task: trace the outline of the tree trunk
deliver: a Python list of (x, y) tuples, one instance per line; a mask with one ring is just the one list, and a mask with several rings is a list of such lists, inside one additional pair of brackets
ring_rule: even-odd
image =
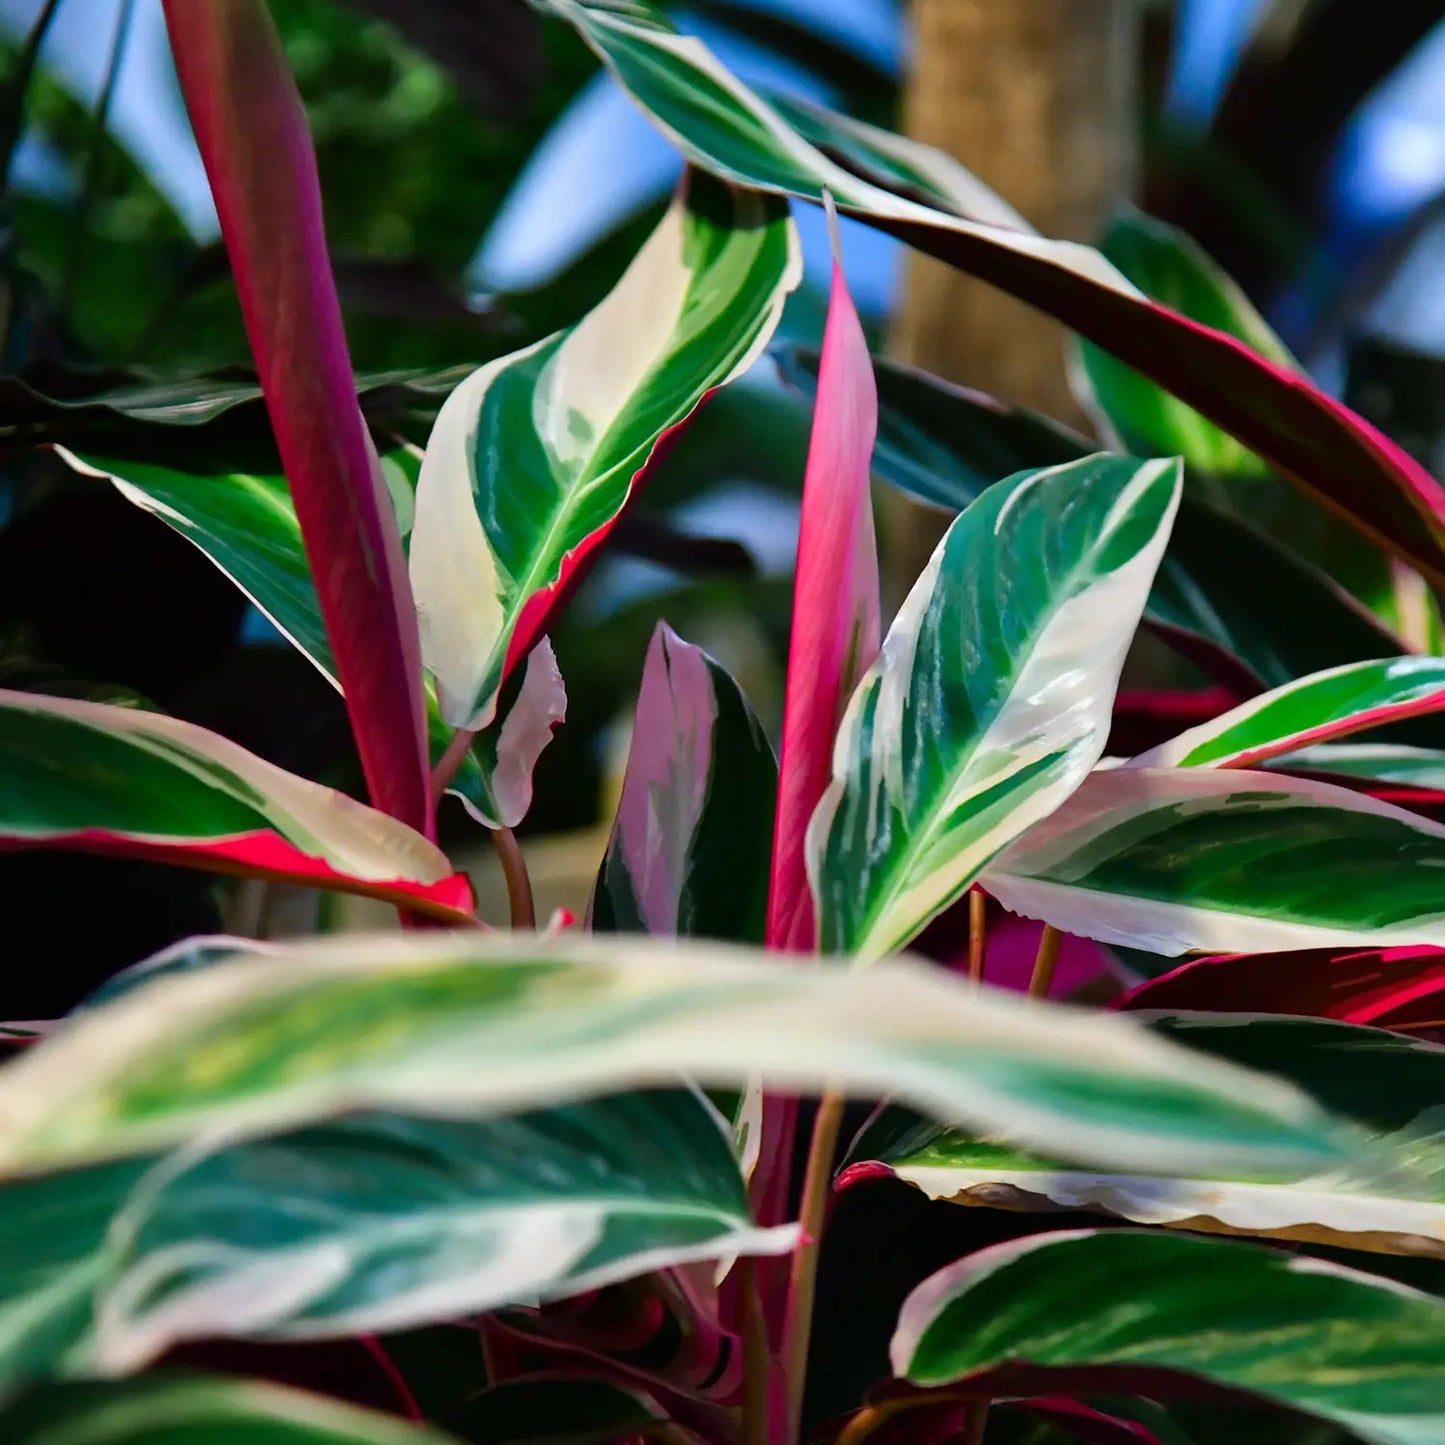
[[(1136, 0), (912, 0), (916, 55), (903, 107), (906, 133), (950, 152), (1047, 235), (1092, 240), (1116, 204), (1129, 195), (1135, 179), (1133, 93), (1135, 76)], [(905, 300), (893, 334), (893, 350), (898, 359), (1076, 424), (1082, 419), (1067, 389), (1064, 329), (1020, 303), (927, 257), (909, 257)], [(934, 516), (911, 506), (891, 504), (885, 514), (885, 563), (894, 602), (921, 569), (941, 531)]]

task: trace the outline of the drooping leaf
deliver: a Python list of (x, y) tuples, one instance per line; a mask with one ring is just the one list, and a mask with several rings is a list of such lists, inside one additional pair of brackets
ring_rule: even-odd
[(164, 977), (73, 1019), (0, 1071), (0, 1170), (51, 1168), (161, 1148), (216, 1130), (233, 1139), (364, 1109), (469, 1117), (674, 1080), (685, 1071), (707, 1086), (736, 1088), (754, 1074), (792, 1092), (827, 1086), (898, 1097), (941, 1117), (1044, 1149), (1123, 1166), (1260, 1161), (1306, 1173), (1353, 1158), (1357, 1147), (1290, 1086), (1178, 1051), (1119, 1015), (1091, 1015), (978, 989), (919, 965), (896, 960), (865, 971), (680, 940), (497, 937), (474, 932), (362, 936), (288, 944), (275, 954)]
[(418, 486), (410, 558), (426, 661), (435, 676), (443, 715), (454, 726), (476, 727), (489, 721), (505, 674), (532, 646), (589, 554), (604, 540), (670, 436), (711, 392), (746, 369), (767, 343), (801, 270), (793, 227), (781, 202), (692, 175), (659, 226), (609, 296), (575, 327), (477, 370), (451, 394), (431, 432)]
[(1395, 744), (1345, 743), (1305, 747), (1268, 764), (1278, 769), (1339, 776), (1344, 779), (1370, 780), (1428, 791), (1445, 790), (1445, 750)]
[(1314, 674), (1267, 692), (1130, 760), (1125, 767), (1256, 767), (1273, 758), (1385, 724), (1445, 709), (1445, 658), (1399, 657), (1372, 662), (1364, 662)]
[[(1144, 622), (1196, 662), (1231, 684), (1274, 686), (1328, 667), (1403, 652), (1404, 643), (1324, 575), (1253, 527), (1187, 490), (1145, 609)], [(900, 365), (875, 361), (880, 400), (879, 437), (872, 462), (875, 475), (919, 499), (951, 511), (962, 511), (990, 484), (1021, 469), (1075, 461), (1096, 450), (1093, 442), (1041, 416)], [(785, 347), (777, 357), (783, 377), (808, 394), (816, 388), (816, 354)]]
[[(60, 451), (77, 470), (108, 478), (123, 496), (167, 524), (207, 555), (334, 686), (340, 687), (338, 667), (328, 640), (300, 526), (285, 477), (275, 474), (229, 473), (211, 475), (183, 473), (162, 465)], [(488, 826), (517, 826), (530, 803), (532, 765), (565, 710), (565, 691), (549, 644), (544, 638), (530, 655), (519, 695), (496, 723), (481, 734), (447, 785), (474, 818)], [(411, 535), (420, 452), (400, 445), (380, 458), (382, 473), (405, 547)], [(426, 682), (429, 750), (433, 764), (441, 759), (452, 739), (452, 730), (440, 718), (431, 681)]]
[(1180, 487), (1178, 465), (1103, 456), (1011, 478), (990, 489), (953, 523), (894, 621), (880, 657), (851, 700), (834, 757), (834, 777), (809, 829), (809, 856), (824, 949), (874, 959), (902, 946), (963, 891), (995, 854), (1066, 799), (1102, 754), (1120, 669), (1169, 532)]
[(1312, 1258), (1298, 1258), (1252, 1244), (1128, 1230), (1061, 1232), (998, 1244), (952, 1264), (919, 1285), (903, 1306), (891, 1349), (894, 1373), (919, 1385), (972, 1384), (1001, 1393), (1086, 1392), (1149, 1393), (1202, 1381), (1229, 1390), (1242, 1390), (1337, 1423), (1375, 1445), (1436, 1445), (1445, 1435), (1445, 1401), (1440, 1394), (1438, 1363), (1445, 1346), (1445, 1303), (1423, 1293)]
[(778, 769), (770, 747), (743, 693), (723, 667), (659, 622), (648, 651), (618, 812), (593, 896), (590, 923), (598, 932), (635, 932), (760, 944), (764, 940), (770, 839)]
[(1006, 908), (1105, 943), (1171, 956), (1185, 952), (1255, 952), (1295, 948), (1445, 944), (1445, 903), (1434, 880), (1445, 863), (1445, 827), (1336, 785), (1246, 770), (1125, 768), (1096, 771), (1053, 816), (1036, 825), (986, 871), (983, 884)]
[(326, 246), (319, 183), (305, 113), (264, 0), (215, 0), (205, 5), (165, 0), (164, 9), (180, 83), (212, 190), (283, 467), (290, 485), (371, 798), (378, 808), (430, 837), (432, 806), (418, 632), (397, 529), (377, 458), (360, 412)]
[[(1211, 1172), (1191, 1178), (1150, 1171), (1133, 1174), (1082, 1170), (955, 1130), (923, 1127), (894, 1139), (880, 1151), (879, 1161), (932, 1197), (968, 1204), (1028, 1210), (1094, 1209), (1138, 1223), (1319, 1242), (1365, 1250), (1445, 1256), (1445, 1165), (1429, 1106), (1445, 1084), (1445, 1048), (1346, 1023), (1300, 1018), (1265, 1019), (1186, 1014), (1154, 1018), (1155, 1027), (1192, 1048), (1283, 1076), (1341, 1115), (1355, 1120), (1379, 1142), (1380, 1166), (1353, 1175), (1332, 1171), (1307, 1179), (1277, 1180), (1266, 1169), (1247, 1176)], [(861, 1163), (859, 1172), (876, 1172), (876, 1165)]]
[(810, 820), (829, 783), (834, 745), (849, 697), (877, 656), (882, 632), (877, 551), (869, 479), (878, 412), (877, 393), (867, 343), (847, 286), (836, 225), (829, 209), (834, 254), (830, 296), (801, 507), (767, 922), (768, 945), (805, 951), (816, 945), (818, 930), (807, 875), (806, 836)]
[[(777, 110), (725, 70), (697, 38), (679, 36), (650, 4), (613, 5), (601, 0), (531, 0), (536, 7), (574, 26), (650, 118), (695, 163), (735, 183), (818, 201), (826, 188), (841, 210), (869, 222), (1045, 311), (1146, 374), (1438, 582), (1445, 578), (1445, 492), (1420, 466), (1368, 424), (1305, 380), (1267, 361), (1240, 341), (1146, 299), (1099, 252), (1007, 226), (1002, 204), (975, 183), (969, 188), (929, 149), (815, 109), (810, 140)], [(821, 150), (816, 143), (826, 133), (834, 142)]]
[(1381, 949), (1313, 949), (1270, 954), (1246, 954), (1193, 960), (1138, 986), (1117, 1002), (1116, 1007), (1134, 1011), (1210, 1010), (1231, 1013), (1303, 1015), (1379, 1027), (1445, 1042), (1445, 951), (1427, 946)]
[(69, 847), (296, 882), (388, 899), (455, 923), (470, 919), (471, 887), (433, 843), (404, 824), (335, 791), (279, 769), (216, 734), (179, 720), (135, 709), (0, 690), (0, 848)]
[(187, 1445), (204, 1440), (239, 1445), (455, 1445), (451, 1437), (419, 1425), (312, 1394), (257, 1381), (220, 1377), (159, 1376), (112, 1383), (68, 1383), (28, 1393), (0, 1416), (0, 1429), (9, 1445), (64, 1445), (64, 1441), (93, 1445)]

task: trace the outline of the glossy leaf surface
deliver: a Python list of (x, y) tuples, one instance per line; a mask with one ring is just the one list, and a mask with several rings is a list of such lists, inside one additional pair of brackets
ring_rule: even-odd
[(875, 959), (902, 946), (966, 888), (996, 853), (1065, 800), (1103, 753), (1118, 674), (1169, 532), (1179, 492), (1178, 465), (1102, 456), (1001, 481), (953, 523), (893, 623), (879, 659), (855, 692), (838, 738), (832, 782), (809, 828), (809, 857), (825, 949)]

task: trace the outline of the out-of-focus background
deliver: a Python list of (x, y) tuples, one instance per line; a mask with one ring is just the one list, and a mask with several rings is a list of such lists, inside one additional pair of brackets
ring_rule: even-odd
[[(1422, 0), (694, 0), (665, 8), (743, 76), (946, 146), (1044, 231), (1089, 240), (1125, 202), (1182, 226), (1235, 277), (1315, 375), (1440, 470), (1445, 466), (1445, 3)], [(604, 294), (662, 207), (680, 164), (567, 28), (542, 22), (519, 0), (270, 0), (315, 131), (334, 263), (358, 373), (425, 372), (394, 425), (424, 441), (428, 405), (460, 371), (572, 321)], [(156, 407), (199, 414), (244, 376), (248, 353), (213, 209), (170, 64), (159, 0), (0, 0), (0, 371), (53, 403), (155, 386)], [(610, 557), (591, 575), (554, 639), (570, 695), (569, 720), (541, 761), (527, 835), (541, 907), (586, 905), (648, 635), (660, 616), (736, 671), (765, 719), (776, 720), (808, 412), (767, 360), (711, 403), (662, 471)], [(218, 571), (166, 527), (56, 464), (0, 403), (0, 684), (140, 698), (220, 730), (290, 768), (345, 785), (354, 775), (338, 698)], [(860, 226), (844, 224), (847, 276), (878, 350), (1077, 423), (1059, 330)], [(0, 907), (21, 912), (34, 897), (64, 897), (79, 974), (38, 978), (19, 1015), (49, 1017), (97, 978), (182, 934), (224, 925), (285, 932), (288, 903), (143, 865), (42, 856), (0, 859)], [(201, 472), (265, 467), (270, 450), (262, 411), (241, 407), (197, 449), (177, 427), (177, 465)], [(817, 341), (829, 258), (820, 213), (798, 207), (809, 279), (784, 318), (785, 340)], [(887, 588), (895, 600), (911, 579), (937, 522), (893, 503), (882, 511)], [(445, 820), (452, 846), (488, 853), (459, 809)]]

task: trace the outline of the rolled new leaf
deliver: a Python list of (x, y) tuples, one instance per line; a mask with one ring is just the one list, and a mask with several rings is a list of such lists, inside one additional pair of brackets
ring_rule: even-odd
[(1300, 1258), (1244, 1243), (1127, 1230), (1059, 1232), (1012, 1241), (970, 1255), (923, 1281), (905, 1301), (890, 1349), (894, 1374), (922, 1387), (953, 1386), (1006, 1395), (1062, 1392), (1159, 1395), (1173, 1388), (1196, 1393), (1200, 1382), (1233, 1392), (1243, 1391), (1337, 1424), (1373, 1445), (1435, 1445), (1445, 1434), (1445, 1401), (1440, 1392), (1439, 1361), (1445, 1348), (1445, 1302), (1415, 1290), (1312, 1258)]
[(1271, 363), (1237, 339), (1144, 298), (1098, 251), (1045, 238), (1010, 224), (1011, 212), (929, 149), (815, 108), (807, 133), (723, 68), (700, 40), (679, 35), (651, 4), (630, 3), (623, 10), (602, 0), (531, 0), (537, 8), (571, 23), (654, 123), (695, 163), (734, 183), (819, 201), (826, 189), (841, 211), (871, 223), (1043, 310), (1140, 370), (1437, 582), (1445, 580), (1445, 492), (1421, 466), (1362, 419), (1303, 379)]
[(164, 8), (181, 87), (211, 185), (267, 407), (295, 504), (370, 795), (376, 806), (430, 837), (433, 819), (417, 626), (395, 519), (359, 407), (326, 246), (318, 179), (305, 114), (264, 0), (165, 0)]
[(460, 932), (358, 937), (285, 945), (277, 953), (162, 978), (78, 1016), (0, 1071), (0, 1173), (53, 1169), (170, 1147), (198, 1137), (239, 1139), (370, 1108), (461, 1119), (694, 1077), (706, 1086), (737, 1089), (755, 1075), (780, 1090), (843, 1088), (868, 1095), (891, 1094), (947, 1120), (1092, 1163), (1318, 1170), (1355, 1160), (1360, 1145), (1292, 1086), (1181, 1050), (1152, 1036), (1123, 1015), (1093, 1015), (986, 991), (919, 965), (896, 960), (866, 971), (681, 940), (504, 937)]
[(175, 719), (135, 709), (0, 690), (0, 848), (68, 847), (305, 884), (388, 899), (453, 922), (470, 922), (471, 887), (433, 843), (403, 823), (330, 789), (284, 771), (215, 734)]
[(736, 682), (719, 664), (659, 622), (647, 654), (619, 806), (592, 899), (589, 924), (597, 932), (634, 932), (762, 944), (766, 918), (769, 851), (778, 768), (761, 726)]
[[(855, 1150), (858, 1158), (880, 1162), (931, 1196), (965, 1204), (1026, 1210), (1093, 1209), (1138, 1223), (1304, 1241), (1389, 1253), (1445, 1255), (1445, 1177), (1427, 1103), (1445, 1086), (1445, 1049), (1382, 1031), (1319, 1019), (1218, 1017), (1212, 1013), (1149, 1017), (1165, 1035), (1206, 1053), (1283, 1076), (1374, 1136), (1389, 1167), (1352, 1174), (1330, 1171), (1308, 1179), (1274, 1179), (1267, 1170), (1236, 1176), (1215, 1171), (1199, 1176), (1085, 1170), (957, 1131), (923, 1126), (884, 1141), (874, 1154), (865, 1135)], [(877, 1173), (877, 1162), (854, 1165), (859, 1175)], [(1252, 960), (1265, 973), (1267, 960)]]
[(952, 524), (894, 621), (881, 653), (850, 701), (833, 759), (833, 778), (809, 828), (809, 867), (817, 900), (822, 948), (873, 960), (899, 948), (962, 893), (1001, 849), (1055, 809), (1082, 782), (1103, 752), (1120, 669), (1168, 537), (1181, 486), (1178, 464), (1100, 456), (997, 483)]
[(1126, 767), (1185, 767), (1254, 768), (1273, 758), (1408, 718), (1445, 710), (1445, 659), (1409, 656), (1355, 664), (1308, 676), (1254, 698), (1128, 761)]
[(745, 370), (764, 348), (801, 273), (796, 238), (784, 205), (774, 198), (730, 189), (695, 172), (608, 298), (573, 327), (472, 373), (448, 398), (432, 431), (419, 477), (410, 559), (426, 664), (435, 677), (442, 715), (453, 726), (475, 728), (490, 722), (503, 678), (530, 650), (585, 561), (605, 539), (672, 434), (714, 390)]
[(988, 868), (983, 883), (1006, 908), (1099, 941), (1170, 956), (1187, 952), (1247, 952), (1325, 947), (1445, 944), (1445, 902), (1436, 881), (1445, 863), (1445, 827), (1371, 798), (1324, 782), (1239, 770), (1199, 768), (1122, 768), (1096, 771), (1053, 816), (1036, 825)]

